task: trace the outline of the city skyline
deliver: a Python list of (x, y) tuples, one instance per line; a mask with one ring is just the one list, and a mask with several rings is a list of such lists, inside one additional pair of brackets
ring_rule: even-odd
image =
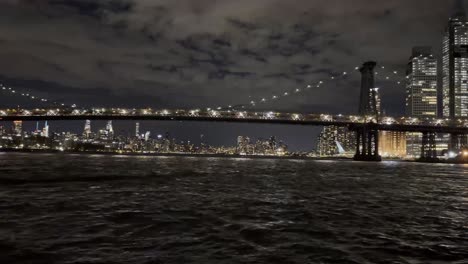
[[(386, 114), (388, 112), (392, 113), (390, 112), (396, 111), (394, 110), (398, 108), (392, 109), (392, 107), (388, 107), (388, 105), (393, 104), (401, 104), (401, 102), (398, 102), (394, 101), (392, 97), (388, 95), (389, 91), (389, 90), (398, 90), (398, 92), (401, 92), (403, 86), (404, 88), (404, 83), (402, 86), (400, 81), (397, 82), (401, 85), (396, 85), (396, 84), (395, 80), (392, 80), (392, 82), (385, 80), (389, 78), (387, 77), (377, 81), (377, 86), (383, 85), (383, 84), (387, 84), (388, 85), (387, 89), (385, 89), (385, 85), (384, 86), (383, 88), (376, 88), (375, 91), (378, 91), (379, 95), (382, 94), (383, 100), (380, 99), (382, 97), (379, 97), (379, 109), (380, 107), (382, 109), (381, 112)], [(6, 4), (11, 8), (20, 8), (18, 9), (29, 7), (28, 4), (21, 3), (17, 1), (13, 1)], [(451, 16), (452, 17), (450, 21), (454, 21), (453, 20), (455, 16), (455, 21), (456, 20), (460, 18), (464, 16), (463, 15), (464, 11), (462, 12), (458, 10), (452, 10), (452, 14), (456, 14)], [(45, 8), (45, 10), (49, 10), (50, 11), (48, 8), (63, 8), (64, 4), (60, 4), (58, 5), (59, 7), (55, 4), (50, 4), (46, 3), (41, 6), (41, 8)], [(331, 85), (334, 86), (338, 86), (343, 83), (348, 83), (348, 85), (356, 83), (354, 81), (343, 78), (342, 82), (337, 81), (336, 84)], [(105, 6), (101, 6), (99, 2), (95, 5), (89, 6), (85, 6), (87, 7), (91, 9), (100, 9), (98, 10), (109, 8)], [(84, 12), (85, 13), (90, 10), (86, 8), (83, 10), (79, 9), (84, 7), (85, 5), (82, 3), (80, 3), (75, 5), (74, 4), (73, 8), (77, 8)], [(134, 5), (130, 1), (128, 6), (127, 7), (129, 12), (134, 8), (138, 1), (135, 2)], [(339, 98), (336, 98), (336, 102), (332, 102), (332, 107), (335, 107), (339, 105)], [(341, 73), (334, 72), (333, 71), (331, 76), (336, 76)], [(256, 102), (254, 101), (260, 102), (256, 99), (254, 100), (253, 98), (249, 97), (252, 103)], [(316, 90), (321, 90), (319, 89), (323, 88), (318, 85)], [(402, 112), (401, 105), (398, 109), (399, 112)], [(406, 92), (408, 92), (409, 87), (406, 87)], [(279, 100), (281, 105), (281, 101), (289, 101), (287, 100)], [(412, 116), (419, 116), (421, 115), (415, 114)], [(342, 97), (347, 97), (344, 93)], [(314, 91), (312, 91), (309, 95), (314, 93)], [(277, 98), (273, 95), (273, 99)], [(332, 90), (336, 87), (331, 87)], [(267, 105), (267, 106), (264, 107), (268, 107), (268, 103), (264, 105)], [(461, 1), (457, 2), (461, 4)], [(37, 7), (35, 5), (33, 9)], [(311, 85), (307, 85), (308, 88)], [(299, 98), (301, 97), (297, 97), (295, 99)], [(406, 111), (407, 109), (409, 107), (406, 107)], [(326, 84), (322, 86), (326, 86)], [(390, 89), (388, 87), (392, 87)], [(288, 93), (284, 93), (285, 95)], [(381, 103), (382, 101), (382, 105), (380, 105)], [(441, 89), (444, 90), (445, 88)], [(397, 73), (397, 71), (394, 72)], [(322, 81), (319, 82), (322, 83)], [(440, 109), (439, 112), (441, 112)], [(247, 134), (249, 134), (248, 131)], [(388, 66), (387, 69), (388, 71)], [(310, 82), (305, 82), (308, 83)], [(435, 87), (430, 87), (433, 88)], [(307, 97), (309, 96), (304, 96)], [(269, 101), (271, 100), (266, 100)]]

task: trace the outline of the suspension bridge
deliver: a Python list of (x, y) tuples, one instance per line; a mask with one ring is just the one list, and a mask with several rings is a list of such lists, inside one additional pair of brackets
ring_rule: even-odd
[[(143, 109), (111, 108), (80, 108), (75, 105), (67, 105), (63, 103), (54, 102), (54, 107), (30, 109), (26, 108), (6, 109), (0, 109), (0, 121), (30, 121), (53, 120), (150, 120), (173, 121), (221, 122), (242, 123), (277, 124), (319, 126), (342, 126), (356, 132), (356, 151), (354, 159), (362, 161), (380, 161), (379, 148), (379, 131), (417, 132), (422, 133), (421, 160), (433, 160), (437, 158), (436, 147), (436, 133), (451, 134), (451, 149), (459, 150), (467, 144), (466, 140), (468, 133), (468, 119), (463, 118), (455, 119), (423, 118), (381, 116), (377, 109), (377, 100), (374, 92), (375, 88), (376, 62), (367, 62), (355, 69), (361, 71), (361, 87), (359, 111), (358, 115), (334, 115), (322, 113), (288, 113), (272, 111), (260, 112), (245, 109), (248, 107), (271, 100), (278, 100), (280, 96), (272, 95), (271, 99), (263, 98), (243, 105), (220, 107), (204, 109), (155, 109), (147, 108)], [(51, 100), (34, 96), (29, 93), (20, 93), (11, 88), (2, 85), (2, 90), (42, 102), (52, 102)], [(308, 85), (303, 89), (296, 89), (291, 92), (284, 92), (283, 97), (302, 92), (313, 87), (313, 85)], [(325, 80), (321, 80), (315, 85), (319, 87), (324, 84)], [(332, 76), (329, 80), (335, 80), (340, 76)], [(341, 76), (346, 76), (348, 72), (344, 72)], [(397, 71), (391, 72), (396, 75)], [(398, 84), (402, 83), (399, 79)], [(391, 78), (387, 76), (387, 80)]]

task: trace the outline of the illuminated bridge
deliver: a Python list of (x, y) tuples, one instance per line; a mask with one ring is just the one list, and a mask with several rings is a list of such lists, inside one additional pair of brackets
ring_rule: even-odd
[(377, 101), (375, 96), (374, 73), (375, 62), (366, 62), (360, 70), (362, 74), (359, 115), (336, 115), (317, 113), (313, 114), (295, 113), (246, 111), (229, 107), (225, 109), (165, 109), (157, 110), (149, 108), (141, 109), (111, 108), (97, 108), (85, 109), (74, 106), (66, 107), (65, 106), (50, 108), (24, 109), (0, 109), (0, 121), (78, 120), (146, 120), (179, 121), (218, 122), (243, 123), (276, 124), (322, 126), (338, 126), (345, 127), (356, 133), (356, 149), (355, 160), (380, 161), (379, 148), (379, 131), (417, 132), (422, 133), (421, 159), (429, 160), (436, 159), (436, 133), (451, 134), (451, 149), (458, 150), (467, 145), (466, 139), (468, 134), (468, 119), (442, 119), (430, 118), (392, 117), (379, 116), (376, 105)]

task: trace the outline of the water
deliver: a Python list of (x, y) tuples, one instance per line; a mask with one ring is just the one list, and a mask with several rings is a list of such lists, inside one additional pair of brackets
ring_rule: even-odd
[(468, 167), (458, 166), (387, 162), (381, 164), (341, 162), (172, 157), (128, 157), (31, 154), (0, 154), (0, 263), (217, 263), (424, 263), (468, 263)]

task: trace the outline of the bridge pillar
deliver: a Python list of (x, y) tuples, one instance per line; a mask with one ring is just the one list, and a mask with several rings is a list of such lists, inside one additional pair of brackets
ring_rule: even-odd
[(356, 153), (353, 160), (360, 161), (382, 161), (381, 157), (379, 154), (379, 133), (377, 129), (372, 128), (365, 126), (355, 129), (356, 133)]
[(436, 133), (432, 132), (423, 132), (421, 150), (421, 154), (420, 161), (427, 162), (434, 162), (438, 161), (437, 153), (436, 138)]

